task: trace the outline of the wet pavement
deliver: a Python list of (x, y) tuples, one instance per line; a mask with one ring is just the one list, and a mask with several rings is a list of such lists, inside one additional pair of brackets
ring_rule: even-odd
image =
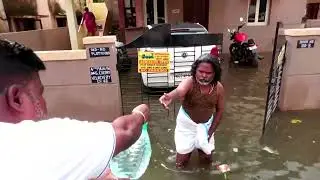
[[(273, 179), (280, 180), (290, 179), (294, 180), (298, 179), (315, 180), (320, 178), (320, 110), (297, 112), (278, 112), (274, 114), (266, 131), (265, 135), (261, 138), (265, 108), (269, 67), (271, 63), (271, 54), (262, 54), (266, 57), (261, 63), (258, 69), (252, 68), (242, 68), (228, 67), (227, 61), (222, 65), (223, 71), (222, 82), (225, 88), (226, 94), (226, 103), (224, 116), (215, 136), (216, 146), (216, 150), (213, 156), (214, 161), (210, 167), (206, 167), (198, 166), (198, 159), (195, 152), (193, 155), (189, 167), (182, 171), (175, 169), (175, 155), (174, 136), (175, 118), (180, 106), (178, 102), (171, 106), (169, 111), (163, 109), (158, 102), (159, 95), (148, 95), (141, 92), (141, 86), (139, 74), (136, 72), (136, 68), (132, 68), (129, 72), (121, 73), (121, 82), (123, 97), (124, 112), (128, 113), (136, 105), (142, 103), (149, 103), (151, 110), (150, 131), (150, 136), (152, 143), (152, 158), (148, 170), (142, 178), (144, 180), (160, 180), (164, 179), (177, 180), (216, 179), (224, 179), (224, 176), (217, 170), (216, 165), (221, 164), (229, 164), (232, 170), (228, 175), (228, 179), (243, 180)], [(296, 119), (301, 120), (301, 123), (292, 124), (291, 119)], [(233, 148), (237, 148), (239, 152), (234, 152)]]

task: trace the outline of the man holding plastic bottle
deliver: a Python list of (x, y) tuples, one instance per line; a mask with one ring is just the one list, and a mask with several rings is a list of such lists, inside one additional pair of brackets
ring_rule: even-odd
[(5, 40), (0, 40), (0, 148), (0, 179), (23, 179), (27, 180), (62, 179), (116, 179), (112, 174), (108, 168), (111, 159), (120, 152), (125, 150), (133, 144), (140, 136), (143, 124), (149, 119), (149, 109), (147, 105), (143, 104), (134, 108), (131, 114), (119, 117), (111, 123), (101, 121), (96, 123), (66, 118), (47, 118), (47, 109), (45, 101), (43, 97), (44, 88), (39, 77), (39, 71), (45, 70), (45, 65), (32, 50), (23, 46), (23, 45)]

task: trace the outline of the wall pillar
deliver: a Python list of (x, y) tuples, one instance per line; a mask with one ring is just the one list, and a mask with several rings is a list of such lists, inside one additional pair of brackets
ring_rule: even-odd
[(136, 17), (136, 27), (144, 27), (144, 11), (143, 0), (137, 0), (135, 1), (136, 5), (135, 3)]
[[(0, 0), (0, 19), (1, 17), (0, 22), (0, 32), (9, 32), (9, 27), (8, 20), (5, 19), (7, 19), (6, 14), (4, 8), (3, 2), (4, 1)], [(3, 19), (5, 20), (2, 20)]]
[(125, 1), (123, 0), (119, 0), (118, 3), (119, 19), (119, 37), (121, 42), (125, 42)]
[(73, 0), (66, 0), (65, 3), (65, 8), (67, 17), (67, 21), (69, 33), (71, 46), (72, 49), (79, 49), (79, 42), (77, 28), (78, 27), (77, 22), (75, 11), (75, 5)]

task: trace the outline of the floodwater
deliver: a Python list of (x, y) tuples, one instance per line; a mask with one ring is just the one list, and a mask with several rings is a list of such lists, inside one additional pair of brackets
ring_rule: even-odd
[[(261, 63), (259, 69), (249, 68), (242, 68), (228, 67), (227, 58), (225, 63), (222, 65), (223, 71), (222, 82), (225, 88), (226, 93), (225, 98), (226, 103), (224, 116), (218, 129), (215, 134), (216, 148), (215, 152), (213, 156), (214, 161), (210, 167), (199, 166), (198, 161), (197, 154), (194, 153), (188, 168), (180, 171), (175, 168), (175, 153), (174, 138), (175, 118), (180, 106), (178, 102), (171, 106), (169, 111), (165, 110), (159, 105), (158, 100), (161, 94), (155, 95), (148, 95), (141, 92), (141, 86), (139, 77), (134, 66), (129, 72), (121, 73), (121, 80), (123, 99), (124, 112), (129, 112), (136, 105), (142, 103), (147, 103), (151, 106), (150, 135), (152, 143), (152, 158), (148, 169), (141, 180), (159, 180), (168, 179), (173, 180), (224, 179), (224, 176), (217, 170), (216, 166), (220, 164), (228, 164), (231, 168), (231, 172), (227, 174), (228, 179), (241, 180), (270, 180), (268, 179), (284, 180), (288, 179), (295, 180), (299, 179), (310, 180), (315, 180), (320, 179), (320, 111), (286, 112), (278, 112), (274, 114), (265, 134), (263, 138), (261, 138), (267, 91), (268, 74), (271, 61), (271, 54), (262, 54), (266, 57)], [(292, 124), (291, 119), (296, 119), (301, 120), (301, 123)], [(234, 152), (235, 147), (238, 151)]]

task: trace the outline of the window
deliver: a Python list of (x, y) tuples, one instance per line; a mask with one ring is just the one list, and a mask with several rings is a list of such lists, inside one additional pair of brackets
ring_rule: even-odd
[(17, 32), (22, 31), (36, 30), (37, 29), (36, 26), (36, 20), (33, 18), (14, 18), (14, 21), (16, 29)]
[(269, 14), (270, 0), (249, 0), (248, 15), (248, 24), (251, 25), (267, 25), (268, 19)]
[(307, 3), (306, 15), (307, 19), (316, 19), (318, 18), (319, 6), (320, 3), (309, 3), (308, 5)]
[(126, 28), (131, 27), (136, 27), (136, 19), (135, 4), (135, 0), (125, 0), (125, 26)]
[(165, 1), (163, 0), (157, 0), (157, 17), (156, 17), (158, 22), (156, 23), (165, 23)]
[(145, 6), (144, 11), (145, 21), (145, 25), (150, 25), (155, 24), (164, 23), (167, 21), (166, 18), (166, 8), (167, 0), (144, 0)]
[(65, 17), (56, 17), (57, 27), (67, 27), (67, 18)]

